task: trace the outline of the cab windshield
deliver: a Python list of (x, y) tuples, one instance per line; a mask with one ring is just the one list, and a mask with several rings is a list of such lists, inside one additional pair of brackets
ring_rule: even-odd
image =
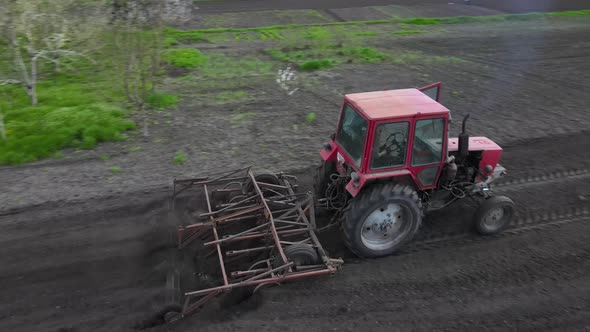
[(336, 141), (349, 156), (353, 159), (357, 166), (361, 164), (363, 153), (363, 149), (365, 142), (368, 124), (366, 120), (349, 105), (346, 105), (340, 123), (341, 123), (337, 133)]

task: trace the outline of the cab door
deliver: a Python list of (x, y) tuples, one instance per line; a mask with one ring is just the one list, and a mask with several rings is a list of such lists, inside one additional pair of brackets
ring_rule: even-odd
[(448, 119), (444, 116), (440, 115), (426, 118), (420, 118), (415, 121), (412, 140), (411, 140), (409, 168), (420, 188), (423, 190), (435, 188), (444, 164), (447, 151), (445, 141), (447, 135)]
[(438, 102), (439, 102), (440, 98), (440, 92), (442, 85), (441, 81), (433, 84), (431, 84), (417, 89), (422, 92), (434, 100)]

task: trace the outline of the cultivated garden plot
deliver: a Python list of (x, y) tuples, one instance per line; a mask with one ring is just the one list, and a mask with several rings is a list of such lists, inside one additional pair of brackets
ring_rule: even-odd
[[(0, 149), (0, 223), (2, 227), (0, 329), (13, 331), (160, 330), (243, 330), (414, 329), (472, 329), (483, 326), (500, 329), (582, 329), (590, 319), (588, 281), (590, 172), (588, 95), (590, 67), (587, 37), (590, 30), (588, 11), (574, 13), (438, 18), (388, 18), (380, 21), (242, 28), (211, 21), (216, 30), (167, 28), (159, 41), (163, 44), (157, 90), (147, 96), (144, 111), (125, 104), (127, 94), (119, 84), (118, 67), (95, 58), (101, 70), (89, 59), (70, 59), (73, 70), (54, 73), (45, 67), (38, 83), (39, 106), (32, 106), (21, 86), (0, 86), (6, 138)], [(502, 163), (510, 172), (496, 190), (509, 193), (519, 207), (515, 222), (502, 238), (480, 239), (470, 233), (471, 210), (448, 209), (427, 218), (414, 244), (397, 255), (377, 260), (358, 260), (345, 248), (334, 229), (320, 233), (320, 239), (329, 256), (344, 258), (343, 269), (335, 276), (272, 287), (239, 304), (228, 306), (216, 302), (194, 317), (162, 327), (162, 288), (165, 277), (167, 238), (178, 217), (169, 211), (172, 177), (188, 177), (250, 165), (291, 172), (299, 178), (300, 193), (311, 190), (313, 167), (317, 165), (319, 149), (335, 128), (344, 93), (423, 86), (434, 81), (443, 81), (442, 103), (453, 112), (452, 135), (458, 134), (460, 118), (471, 113), (469, 132), (495, 139), (504, 149)], [(202, 270), (194, 272), (201, 282), (212, 282)], [(318, 223), (331, 217), (318, 215)], [(283, 24), (296, 23), (287, 17)], [(201, 205), (189, 208), (207, 210)]]

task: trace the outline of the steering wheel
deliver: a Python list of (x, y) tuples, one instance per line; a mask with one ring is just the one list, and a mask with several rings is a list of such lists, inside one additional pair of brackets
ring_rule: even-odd
[[(379, 147), (378, 156), (381, 157), (387, 154), (391, 155), (394, 152), (400, 151), (401, 152), (403, 145), (403, 140), (404, 136), (403, 133), (399, 132), (394, 132), (388, 136), (383, 144)], [(400, 135), (401, 139), (399, 140), (397, 139), (398, 135)]]

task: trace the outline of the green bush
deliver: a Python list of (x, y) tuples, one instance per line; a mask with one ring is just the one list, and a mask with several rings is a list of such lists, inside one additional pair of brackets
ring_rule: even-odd
[(180, 67), (188, 68), (192, 68), (200, 66), (207, 62), (208, 58), (197, 49), (187, 48), (178, 48), (174, 49), (171, 49), (166, 52), (164, 56), (164, 60), (173, 65)]
[(164, 40), (164, 46), (167, 47), (175, 46), (175, 45), (179, 44), (178, 40), (176, 38), (172, 37), (166, 37)]
[(183, 152), (179, 151), (178, 150), (175, 154), (174, 161), (175, 164), (184, 164), (184, 163), (186, 160), (186, 156)]
[(68, 147), (83, 148), (87, 149), (95, 146), (98, 142), (124, 140), (122, 132), (136, 127), (133, 121), (125, 119), (126, 113), (107, 105), (99, 104), (91, 104), (89, 105), (54, 108), (50, 106), (43, 106), (35, 108), (29, 107), (9, 111), (5, 113), (5, 122), (8, 135), (6, 141), (0, 143), (0, 164), (19, 164), (53, 156), (58, 150)]
[(319, 40), (328, 39), (332, 37), (332, 33), (328, 30), (326, 28), (318, 27), (312, 27), (307, 29), (306, 29), (303, 34), (304, 38), (309, 39), (317, 39)]
[(117, 174), (122, 172), (122, 168), (115, 166), (113, 167), (111, 167), (110, 171), (112, 172), (110, 173)]
[(154, 92), (148, 96), (147, 103), (154, 108), (159, 109), (164, 109), (170, 107), (176, 106), (178, 102), (178, 99), (177, 95), (158, 92)]
[(303, 71), (311, 71), (329, 68), (333, 67), (335, 63), (333, 60), (328, 59), (325, 59), (321, 60), (313, 60), (305, 62), (299, 66), (299, 69)]
[(347, 56), (369, 63), (374, 63), (383, 61), (387, 59), (387, 55), (373, 48), (367, 47), (357, 47), (353, 48), (346, 48), (342, 50), (342, 53)]

